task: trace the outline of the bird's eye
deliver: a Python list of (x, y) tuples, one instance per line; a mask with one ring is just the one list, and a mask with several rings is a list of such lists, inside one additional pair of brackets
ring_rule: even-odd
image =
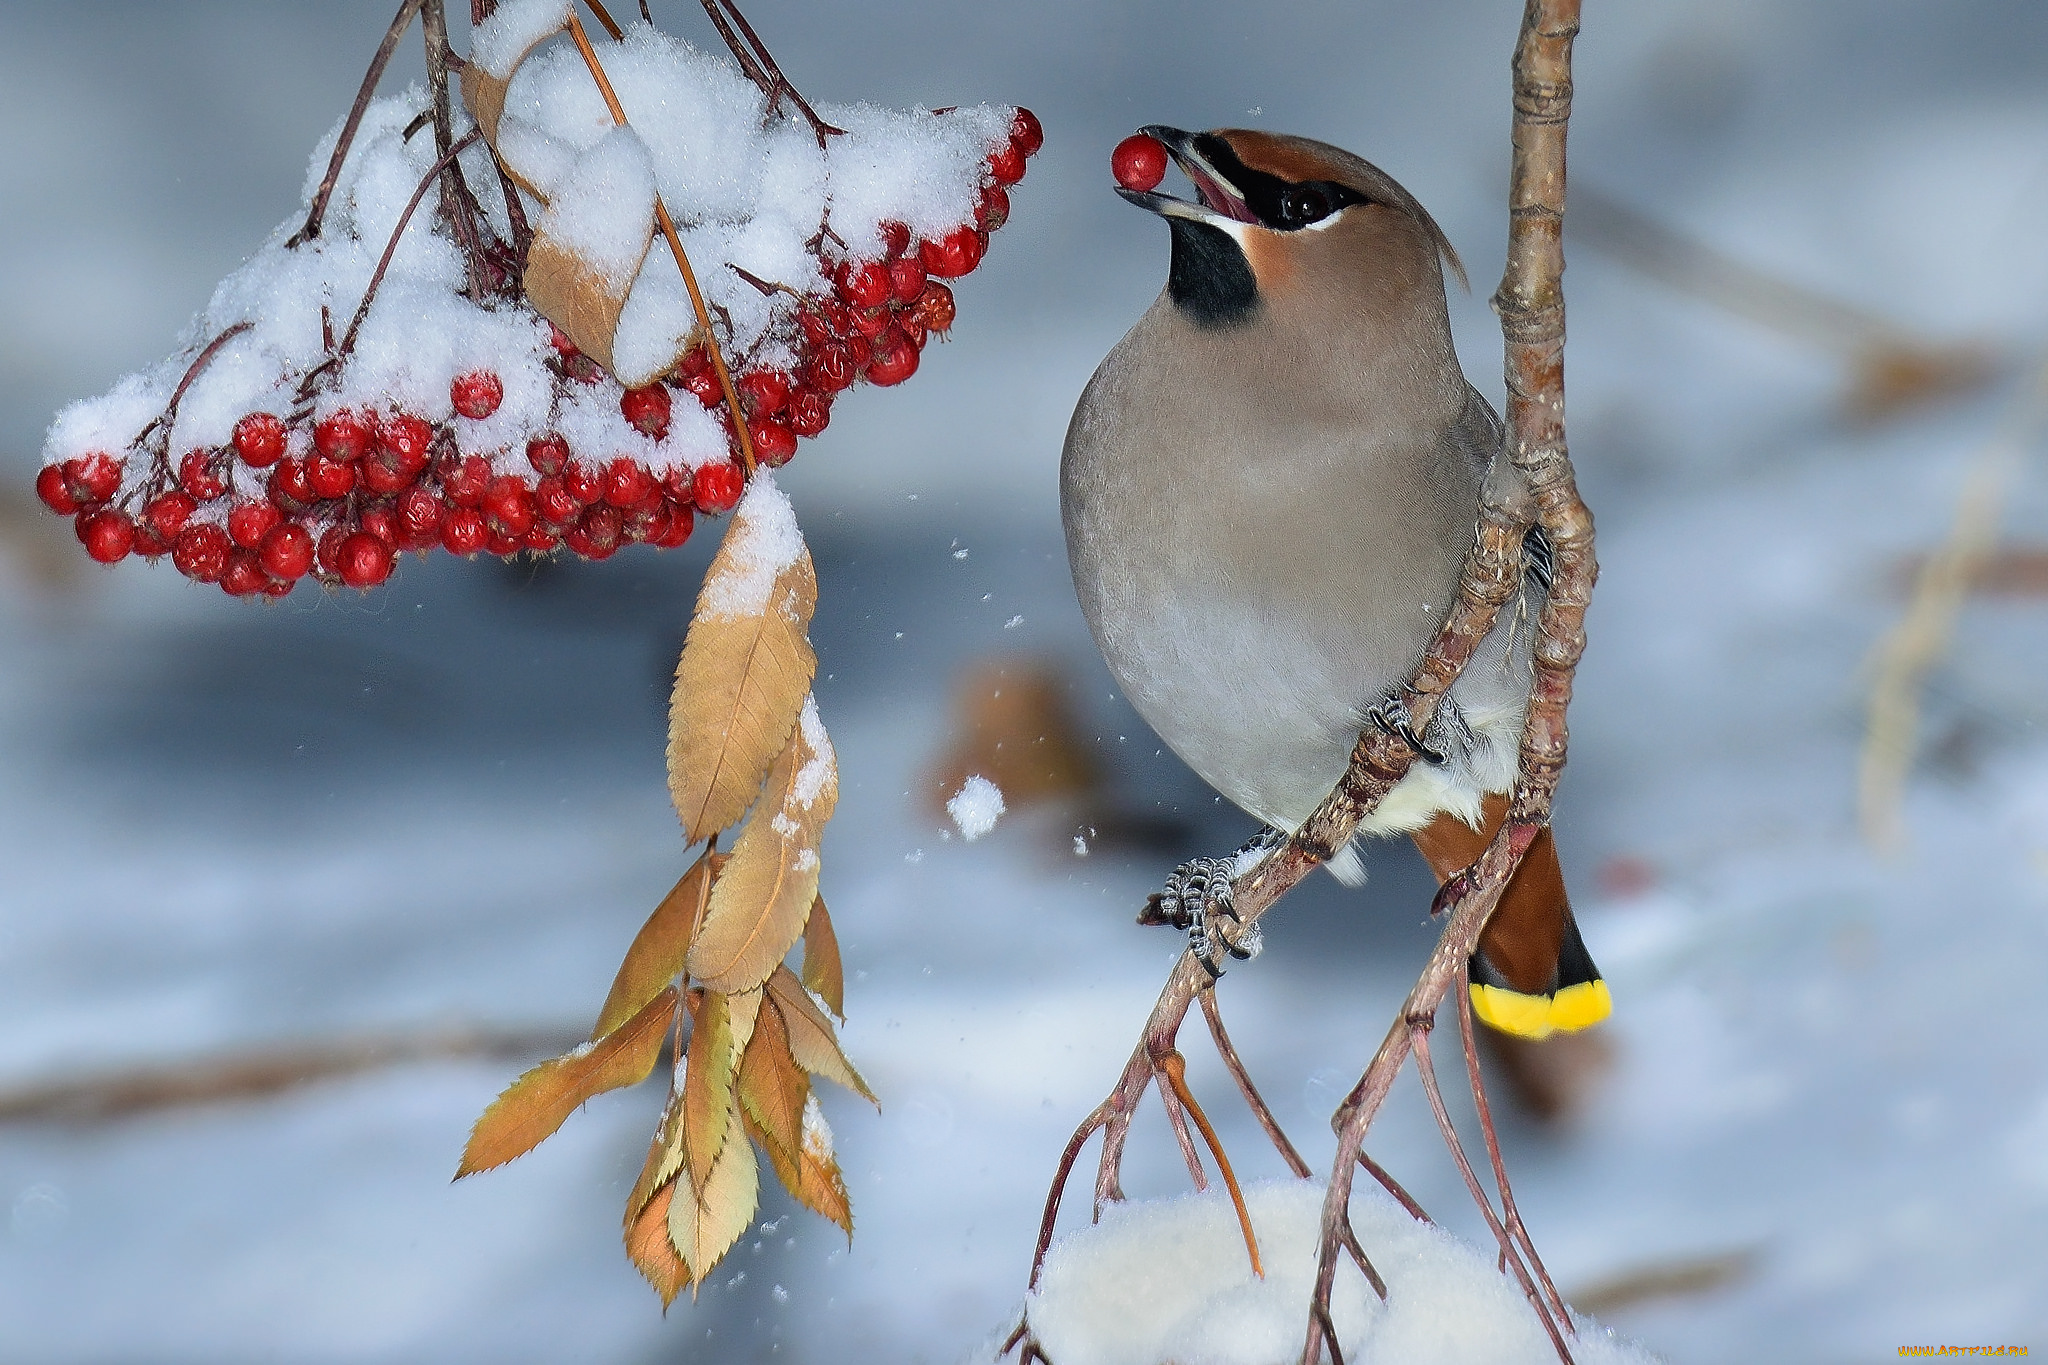
[(1333, 207), (1329, 196), (1318, 187), (1311, 185), (1288, 186), (1281, 193), (1278, 200), (1279, 215), (1283, 226), (1298, 227), (1319, 221), (1329, 215)]

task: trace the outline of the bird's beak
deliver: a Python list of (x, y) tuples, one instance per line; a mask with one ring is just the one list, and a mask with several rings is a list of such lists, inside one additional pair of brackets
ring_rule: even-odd
[(1241, 193), (1194, 148), (1194, 134), (1164, 125), (1148, 125), (1139, 130), (1163, 144), (1195, 188), (1200, 202), (1191, 202), (1156, 192), (1137, 191), (1118, 187), (1117, 192), (1130, 203), (1161, 215), (1210, 224), (1225, 222), (1255, 224), (1259, 221), (1247, 206)]

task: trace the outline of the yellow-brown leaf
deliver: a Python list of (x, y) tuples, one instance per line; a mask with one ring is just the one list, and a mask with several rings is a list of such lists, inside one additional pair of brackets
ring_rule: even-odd
[(463, 67), (461, 74), (461, 92), (466, 106), (481, 130), (485, 139), (495, 150), (498, 126), (511, 80), (528, 55), (547, 38), (553, 36), (551, 32), (532, 36), (532, 40), (507, 66), (502, 77), (487, 71), (479, 61), (472, 60)]
[(757, 1128), (780, 1172), (786, 1158), (792, 1163), (801, 1146), (804, 1105), (810, 1091), (809, 1078), (791, 1056), (786, 1029), (777, 1006), (771, 1001), (760, 1011), (754, 1035), (742, 1059), (736, 1088), (743, 1111)]
[(711, 895), (708, 910), (689, 950), (688, 971), (708, 988), (735, 992), (759, 987), (777, 967), (801, 933), (817, 894), (821, 832), (837, 801), (836, 758), (812, 699), (806, 699), (798, 722)]
[(683, 970), (693, 929), (707, 906), (710, 888), (725, 860), (721, 855), (707, 852), (685, 873), (650, 916), (637, 935), (623, 960), (592, 1035), (601, 1038), (634, 1014)]
[(644, 1208), (628, 1225), (625, 1236), (626, 1249), (632, 1261), (657, 1292), (666, 1308), (692, 1280), (688, 1267), (677, 1253), (670, 1234), (669, 1221), (671, 1204), (680, 1183), (672, 1178), (649, 1199)]
[[(522, 282), (529, 300), (537, 310), (569, 336), (579, 349), (609, 371), (613, 368), (613, 342), (631, 283), (616, 287), (572, 250), (547, 233), (544, 222), (533, 238)], [(647, 243), (653, 242), (651, 226)]]
[(528, 1151), (556, 1131), (571, 1112), (598, 1093), (639, 1083), (651, 1072), (660, 1055), (676, 1002), (676, 992), (670, 988), (653, 999), (616, 1031), (561, 1057), (545, 1062), (521, 1076), (489, 1106), (474, 1127), (457, 1172), (457, 1178), (498, 1166)]
[(804, 986), (821, 999), (834, 1016), (844, 1019), (844, 988), (843, 969), (838, 943), (824, 902), (821, 895), (814, 903), (804, 929), (804, 950), (801, 962), (800, 978)]
[[(792, 1152), (784, 1152), (768, 1140), (757, 1124), (749, 1117), (746, 1121), (746, 1131), (766, 1152), (779, 1182), (801, 1203), (840, 1227), (851, 1237), (852, 1219), (850, 1203), (841, 1174), (827, 1144), (824, 1149), (800, 1146)], [(807, 1110), (815, 1110), (816, 1100), (814, 1094), (807, 1102)]]
[(675, 1179), (686, 1161), (682, 1120), (682, 1096), (672, 1091), (639, 1177), (626, 1205), (624, 1224), (629, 1233), (655, 1192)]
[(693, 1031), (689, 1043), (683, 1088), (683, 1130), (689, 1172), (693, 1184), (701, 1189), (728, 1139), (733, 1102), (733, 1070), (735, 1058), (728, 997), (707, 991), (696, 1014)]
[(816, 574), (784, 497), (770, 486), (743, 500), (705, 578), (677, 669), (671, 703), (668, 755), (670, 792), (689, 841), (696, 842), (730, 826), (745, 813), (796, 725), (815, 671), (815, 656), (805, 633), (816, 603)]
[(670, 1206), (668, 1227), (672, 1241), (695, 1280), (701, 1283), (747, 1228), (759, 1203), (758, 1171), (752, 1145), (741, 1135), (725, 1144), (707, 1180), (692, 1191), (680, 1185)]
[(787, 967), (778, 967), (767, 983), (767, 994), (779, 1009), (781, 1020), (787, 1028), (792, 1055), (800, 1067), (814, 1075), (822, 1076), (858, 1093), (879, 1105), (870, 1089), (844, 1056), (829, 1019)]

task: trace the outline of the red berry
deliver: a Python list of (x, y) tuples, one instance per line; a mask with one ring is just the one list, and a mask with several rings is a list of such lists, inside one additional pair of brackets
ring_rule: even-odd
[(666, 387), (657, 383), (643, 387), (625, 390), (620, 401), (621, 412), (628, 424), (645, 434), (659, 440), (667, 434), (672, 410), (670, 395)]
[(1111, 163), (1113, 175), (1118, 184), (1133, 191), (1150, 191), (1160, 184), (1165, 175), (1168, 159), (1167, 149), (1161, 142), (1147, 134), (1136, 133), (1120, 141), (1112, 151)]
[(234, 596), (250, 596), (262, 591), (270, 580), (256, 551), (248, 548), (240, 548), (233, 551), (220, 581), (224, 591)]
[(483, 516), (471, 507), (456, 507), (447, 514), (441, 525), (441, 539), (443, 546), (452, 553), (465, 556), (474, 554), (485, 548), (488, 532)]
[(221, 497), (227, 492), (226, 483), (217, 470), (213, 453), (206, 450), (193, 450), (184, 457), (180, 465), (180, 483), (198, 502), (205, 503)]
[(956, 310), (954, 295), (948, 286), (934, 281), (929, 284), (919, 299), (916, 310), (917, 316), (927, 330), (943, 334), (949, 331), (955, 320)]
[(838, 275), (838, 289), (841, 297), (857, 308), (870, 309), (879, 307), (886, 303), (891, 295), (892, 283), (889, 270), (880, 263), (869, 261), (853, 262), (849, 261), (842, 266)]
[(680, 379), (684, 380), (709, 372), (713, 369), (713, 363), (707, 350), (700, 345), (686, 351), (677, 363), (676, 372)]
[(561, 476), (563, 485), (568, 494), (581, 506), (587, 506), (602, 499), (605, 491), (605, 481), (602, 473), (582, 463), (573, 462), (565, 466)]
[(528, 440), (527, 455), (529, 463), (537, 473), (544, 475), (555, 475), (561, 473), (570, 458), (570, 449), (565, 439), (557, 434), (550, 433)]
[(848, 353), (856, 376), (865, 369), (871, 358), (872, 347), (866, 338), (856, 332), (847, 337), (843, 343)]
[(831, 327), (822, 314), (810, 309), (805, 309), (798, 314), (798, 323), (808, 347), (814, 350), (831, 343), (835, 336)]
[(851, 350), (843, 344), (835, 342), (820, 348), (806, 367), (805, 376), (808, 385), (822, 393), (834, 393), (850, 387), (858, 375)]
[(920, 248), (920, 259), (929, 274), (943, 278), (954, 278), (971, 272), (980, 262), (985, 250), (985, 244), (972, 226), (960, 226), (937, 241), (925, 241)]
[(170, 551), (170, 543), (157, 535), (146, 520), (138, 520), (135, 524), (135, 532), (133, 553), (153, 559)]
[(1041, 123), (1029, 109), (1018, 107), (1015, 112), (1010, 137), (1011, 144), (1025, 157), (1033, 156), (1043, 145), (1043, 132)]
[(456, 378), (451, 385), (451, 399), (456, 412), (467, 419), (480, 420), (487, 418), (497, 411), (503, 400), (503, 384), (496, 374), (487, 370), (467, 373)]
[(399, 533), (399, 542), (407, 548), (424, 548), (438, 540), (443, 508), (441, 500), (425, 488), (413, 487), (400, 494), (394, 506)]
[(788, 427), (779, 422), (764, 420), (753, 425), (750, 432), (756, 459), (770, 467), (781, 467), (796, 453), (797, 440)]
[(268, 501), (250, 501), (236, 504), (229, 512), (227, 526), (230, 537), (237, 545), (250, 548), (258, 547), (283, 518), (280, 510)]
[(516, 554), (524, 548), (525, 538), (524, 534), (515, 534), (488, 523), (483, 549), (494, 556), (509, 557)]
[(209, 524), (187, 525), (176, 538), (173, 549), (173, 560), (179, 571), (189, 578), (205, 583), (216, 583), (225, 571), (233, 547), (227, 534), (218, 526)]
[(263, 595), (279, 598), (289, 595), (292, 590), (293, 584), (287, 581), (281, 581), (273, 577), (267, 577), (260, 590)]
[(524, 481), (514, 476), (500, 476), (491, 480), (481, 504), (488, 527), (504, 536), (523, 537), (533, 525), (533, 505), (530, 493)]
[(698, 507), (709, 513), (717, 514), (731, 510), (739, 501), (744, 485), (744, 474), (737, 464), (727, 460), (706, 464), (696, 471), (693, 482), (693, 499)]
[(455, 506), (474, 507), (480, 503), (491, 480), (490, 462), (480, 455), (458, 456), (450, 454), (437, 466), (437, 474), (446, 501)]
[(156, 539), (166, 543), (174, 542), (196, 508), (195, 498), (182, 491), (172, 489), (151, 500), (144, 508), (142, 514), (143, 522)]
[(587, 509), (578, 526), (592, 549), (581, 552), (601, 557), (608, 555), (618, 547), (622, 536), (623, 520), (618, 508), (602, 504)]
[(1001, 185), (991, 185), (983, 193), (978, 211), (980, 226), (985, 232), (992, 232), (1006, 224), (1010, 211), (1009, 196)]
[(523, 549), (536, 553), (548, 553), (558, 547), (560, 538), (557, 532), (538, 523), (523, 539), (521, 543)]
[(1012, 142), (1008, 142), (989, 155), (986, 163), (990, 177), (999, 185), (1005, 186), (1015, 184), (1024, 177), (1026, 169), (1025, 154)]
[(63, 471), (67, 490), (73, 502), (80, 507), (87, 507), (110, 500), (120, 488), (125, 463), (103, 452), (94, 452), (64, 462)]
[(770, 416), (782, 410), (789, 398), (791, 386), (789, 377), (782, 372), (770, 370), (755, 370), (742, 375), (736, 382), (736, 387), (746, 402), (746, 408), (750, 416)]
[(919, 363), (919, 351), (907, 338), (897, 333), (878, 346), (867, 371), (869, 381), (880, 386), (891, 386), (901, 383), (915, 373)]
[(78, 503), (69, 492), (63, 467), (55, 464), (43, 466), (36, 478), (36, 492), (50, 510), (60, 515), (71, 515), (78, 510)]
[(380, 584), (390, 576), (395, 556), (390, 544), (363, 530), (347, 535), (341, 543), (335, 556), (337, 573), (348, 586), (362, 589)]
[(308, 476), (305, 462), (288, 456), (279, 460), (272, 472), (268, 483), (271, 499), (286, 511), (302, 510), (319, 499)]
[(688, 377), (684, 380), (683, 387), (695, 396), (703, 407), (714, 407), (723, 400), (723, 388), (715, 372), (707, 370)]
[(814, 437), (822, 432), (829, 423), (830, 399), (815, 390), (805, 389), (799, 391), (789, 404), (788, 423), (790, 430), (798, 437)]
[(647, 543), (663, 548), (677, 548), (688, 540), (694, 526), (694, 510), (687, 504), (665, 499), (663, 505), (664, 515), (657, 519), (646, 538)]
[(381, 448), (364, 460), (360, 467), (361, 482), (370, 493), (381, 496), (389, 495), (410, 487), (417, 477), (419, 469), (404, 465), (398, 456), (387, 450)]
[(265, 536), (259, 550), (260, 564), (273, 579), (289, 583), (303, 576), (311, 569), (314, 556), (314, 545), (310, 533), (296, 522), (284, 522), (272, 527)]
[(372, 505), (362, 510), (360, 517), (361, 529), (389, 545), (395, 545), (400, 538), (400, 530), (394, 510), (390, 505), (381, 503)]
[(915, 309), (907, 309), (898, 317), (898, 325), (902, 333), (912, 346), (922, 350), (927, 338), (927, 329), (920, 313)]
[(909, 248), (912, 237), (911, 231), (907, 225), (899, 221), (886, 221), (879, 224), (878, 228), (887, 257), (891, 259), (902, 256)]
[(326, 499), (345, 497), (355, 486), (357, 479), (356, 466), (341, 461), (325, 453), (316, 453), (305, 462), (305, 478), (316, 497)]
[(342, 410), (330, 414), (315, 425), (314, 444), (317, 452), (333, 461), (345, 463), (358, 460), (370, 450), (373, 432), (364, 417), (352, 411)]
[(286, 434), (284, 423), (272, 413), (248, 413), (236, 423), (232, 435), (232, 444), (245, 463), (254, 468), (269, 467), (285, 454)]
[(894, 261), (890, 267), (893, 296), (899, 302), (911, 302), (918, 298), (926, 283), (926, 273), (920, 261), (913, 258)]
[(430, 424), (418, 416), (401, 413), (386, 419), (380, 424), (377, 434), (377, 445), (381, 453), (389, 453), (396, 465), (415, 474), (424, 469), (429, 462), (434, 431)]
[(79, 535), (89, 555), (98, 562), (112, 564), (127, 556), (135, 543), (135, 525), (125, 513), (115, 510), (104, 510), (85, 514), (79, 523)]
[(565, 359), (575, 358), (582, 353), (570, 337), (557, 326), (550, 322), (550, 346)]
[(622, 457), (611, 462), (605, 470), (603, 501), (615, 507), (629, 507), (645, 498), (655, 485), (651, 476), (630, 459)]
[(572, 524), (579, 516), (583, 505), (570, 495), (559, 475), (550, 474), (541, 478), (534, 488), (534, 503), (536, 512), (543, 523), (561, 526)]
[(321, 571), (328, 576), (339, 577), (339, 551), (351, 532), (348, 527), (338, 524), (330, 526), (321, 533), (317, 542), (316, 561)]
[(863, 310), (855, 313), (853, 318), (854, 334), (871, 339), (879, 337), (894, 324), (894, 315), (888, 308), (877, 308), (872, 310)]

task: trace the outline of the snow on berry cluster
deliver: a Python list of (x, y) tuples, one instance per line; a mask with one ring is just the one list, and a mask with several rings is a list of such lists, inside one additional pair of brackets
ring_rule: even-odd
[[(744, 484), (735, 424), (672, 255), (658, 236), (639, 267), (611, 357), (625, 387), (533, 308), (519, 288), (507, 194), (518, 193), (526, 220), (602, 243), (615, 218), (648, 211), (586, 182), (608, 136), (635, 134), (698, 277), (761, 465), (779, 466), (828, 424), (832, 399), (859, 381), (893, 386), (916, 372), (921, 348), (955, 319), (950, 281), (976, 268), (1042, 135), (1029, 111), (984, 106), (935, 112), (820, 105), (830, 137), (779, 111), (730, 63), (640, 23), (600, 50), (630, 123), (618, 131), (574, 46), (562, 35), (539, 45), (512, 74), (495, 139), (507, 176), (480, 142), (458, 159), (487, 231), (466, 251), (441, 212), (429, 94), (418, 87), (371, 103), (353, 139), (317, 235), (303, 238), (304, 208), (217, 289), (177, 355), (57, 414), (46, 441), (37, 491), (100, 562), (169, 555), (180, 572), (236, 595), (284, 595), (302, 577), (363, 588), (386, 580), (399, 553), (441, 547), (460, 555), (567, 551), (601, 560), (628, 543), (680, 546), (698, 516), (732, 510)], [(304, 198), (312, 206), (340, 129), (313, 156)], [(483, 26), (473, 61), (526, 43)], [(561, 5), (525, 0), (498, 11), (515, 26)], [(458, 138), (474, 126), (459, 104), (451, 113)]]

